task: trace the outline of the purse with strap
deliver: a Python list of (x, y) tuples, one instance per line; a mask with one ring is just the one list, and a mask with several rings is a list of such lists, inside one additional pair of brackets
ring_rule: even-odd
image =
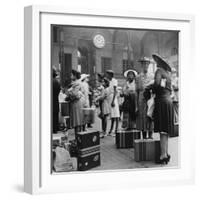
[(153, 118), (153, 114), (155, 105), (155, 99), (154, 101), (155, 95), (151, 95), (151, 97), (147, 102), (147, 108), (148, 106), (147, 111), (147, 116), (151, 118), (152, 119)]

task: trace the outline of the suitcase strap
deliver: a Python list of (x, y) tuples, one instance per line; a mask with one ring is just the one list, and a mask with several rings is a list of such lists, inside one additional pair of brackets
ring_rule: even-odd
[(83, 149), (79, 150), (78, 153), (79, 156), (84, 157), (86, 155), (87, 156), (93, 154), (95, 152), (99, 152), (100, 150), (100, 145), (96, 145), (98, 146), (95, 146)]

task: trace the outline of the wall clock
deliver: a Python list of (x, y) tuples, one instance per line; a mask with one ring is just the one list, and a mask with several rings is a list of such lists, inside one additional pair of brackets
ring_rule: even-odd
[(103, 48), (105, 45), (105, 40), (104, 36), (100, 34), (96, 34), (93, 39), (93, 42), (96, 48)]

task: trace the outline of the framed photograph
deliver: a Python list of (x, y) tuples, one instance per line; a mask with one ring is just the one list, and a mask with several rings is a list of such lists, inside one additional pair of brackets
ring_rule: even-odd
[(25, 60), (24, 64), (25, 76), (25, 118), (24, 145), (25, 149), (24, 156), (25, 161), (24, 182), (25, 191), (32, 194), (110, 189), (128, 188), (190, 183), (194, 182), (194, 131), (191, 131), (192, 112), (190, 108), (190, 95), (188, 95), (192, 85), (190, 77), (193, 66), (194, 30), (194, 16), (188, 15), (106, 10), (87, 10), (48, 6), (30, 6), (25, 8), (25, 43), (24, 50)]

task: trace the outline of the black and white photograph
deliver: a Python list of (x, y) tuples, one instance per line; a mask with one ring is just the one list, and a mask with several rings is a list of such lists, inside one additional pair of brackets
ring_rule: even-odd
[(69, 172), (87, 171), (126, 170), (147, 168), (151, 169), (155, 168), (175, 168), (179, 167), (179, 76), (179, 31), (159, 30), (114, 28), (81, 26), (57, 25), (51, 25), (51, 134), (51, 174), (59, 174)]
[(77, 200), (100, 200), (105, 199), (121, 200), (125, 199), (144, 200), (171, 200), (171, 198), (181, 200), (192, 199), (200, 199), (199, 187), (200, 183), (200, 144), (199, 123), (200, 105), (199, 78), (200, 70), (198, 57), (200, 50), (200, 22), (199, 1), (195, 0), (191, 1), (171, 0), (165, 2), (157, 0), (148, 1), (144, 0), (137, 1), (129, 0), (120, 1), (108, 0), (95, 1), (91, 0), (59, 1), (39, 0), (31, 1), (17, 0), (2, 1), (1, 12), (1, 94), (1, 129), (2, 135), (1, 150), (1, 199), (40, 200), (70, 199)]

